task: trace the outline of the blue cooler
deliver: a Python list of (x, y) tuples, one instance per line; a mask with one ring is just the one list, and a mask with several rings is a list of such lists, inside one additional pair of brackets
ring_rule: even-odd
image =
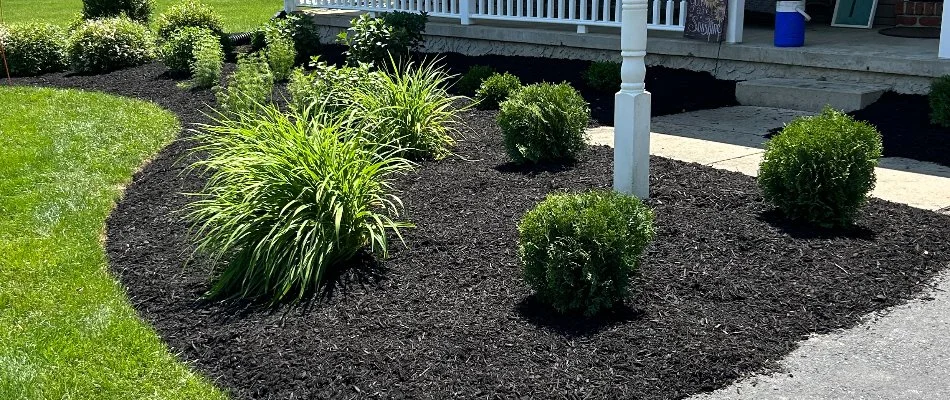
[(804, 45), (805, 26), (805, 22), (811, 19), (809, 15), (804, 12), (805, 0), (800, 1), (777, 1), (776, 6), (776, 14), (774, 38), (774, 45), (777, 47), (800, 47)]

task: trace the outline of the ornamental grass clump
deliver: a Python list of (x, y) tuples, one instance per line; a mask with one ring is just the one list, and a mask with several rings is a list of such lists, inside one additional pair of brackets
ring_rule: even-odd
[(591, 316), (615, 306), (628, 296), (630, 280), (638, 269), (640, 256), (654, 235), (652, 210), (635, 197), (614, 192), (597, 191), (581, 194), (552, 194), (523, 217), (518, 227), (520, 238), (519, 252), (523, 265), (524, 280), (536, 291), (538, 299), (563, 313), (578, 312)]
[(497, 109), (501, 103), (522, 89), (522, 85), (520, 80), (517, 76), (507, 73), (494, 73), (482, 82), (475, 94), (476, 108), (484, 110)]
[(124, 17), (116, 18), (86, 21), (73, 32), (69, 38), (67, 52), (71, 68), (77, 72), (84, 73), (101, 73), (140, 65), (152, 60), (155, 56), (154, 39), (147, 27)]
[(228, 81), (226, 88), (218, 90), (216, 94), (219, 112), (226, 115), (247, 115), (261, 109), (266, 105), (270, 103), (274, 88), (275, 80), (264, 57), (258, 53), (240, 57), (235, 71)]
[(950, 75), (946, 75), (934, 80), (931, 86), (929, 94), (930, 115), (932, 123), (945, 127), (950, 127)]
[(820, 115), (800, 118), (788, 124), (781, 133), (767, 142), (764, 158), (760, 165), (758, 181), (766, 200), (772, 203), (790, 219), (801, 220), (823, 227), (843, 227), (853, 224), (860, 210), (868, 201), (868, 194), (875, 186), (875, 169), (882, 152), (881, 136), (873, 126), (830, 108), (826, 108)]
[(502, 131), (504, 144), (509, 157), (516, 163), (568, 162), (576, 159), (578, 155), (586, 146), (584, 132), (590, 120), (590, 110), (587, 103), (576, 90), (566, 83), (557, 84), (541, 83), (528, 86), (518, 92), (502, 104), (497, 119)]
[(31, 76), (65, 70), (67, 66), (67, 43), (64, 30), (54, 25), (43, 23), (29, 23), (6, 26), (0, 25), (0, 43), (4, 48), (6, 59), (10, 74), (14, 76)]
[(354, 127), (351, 115), (326, 113), (317, 106), (301, 115), (286, 115), (273, 106), (266, 107), (263, 112), (225, 119), (196, 133), (199, 144), (195, 150), (208, 156), (193, 166), (210, 177), (207, 184), (188, 208), (198, 251), (209, 255), (215, 263), (214, 282), (208, 294), (212, 297), (235, 297), (267, 299), (273, 302), (300, 300), (321, 286), (328, 271), (342, 267), (364, 248), (385, 258), (389, 246), (386, 234), (412, 225), (398, 220), (402, 206), (399, 198), (392, 194), (390, 183), (393, 176), (412, 170), (412, 163), (398, 155), (401, 149), (369, 140)]

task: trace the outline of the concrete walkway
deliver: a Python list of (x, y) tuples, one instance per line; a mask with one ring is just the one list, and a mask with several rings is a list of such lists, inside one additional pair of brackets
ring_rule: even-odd
[[(801, 343), (798, 348), (781, 361), (781, 371), (770, 375), (751, 376), (713, 393), (694, 396), (693, 400), (759, 399), (950, 399), (950, 271), (937, 278), (932, 289), (918, 299), (873, 315), (855, 328), (827, 335), (816, 335)], [(651, 154), (673, 159), (704, 164), (716, 168), (735, 171), (754, 176), (761, 160), (764, 136), (769, 130), (806, 113), (786, 110), (756, 107), (731, 107), (653, 118), (652, 126), (651, 138)], [(950, 214), (950, 168), (906, 159), (884, 158), (877, 170), (877, 187), (872, 195), (883, 199)], [(598, 128), (588, 131), (592, 143), (613, 145), (613, 128)]]

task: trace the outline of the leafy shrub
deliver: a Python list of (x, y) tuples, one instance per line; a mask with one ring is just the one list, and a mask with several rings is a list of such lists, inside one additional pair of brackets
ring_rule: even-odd
[(853, 222), (875, 184), (875, 168), (882, 151), (881, 137), (875, 128), (863, 122), (853, 120), (850, 116), (827, 107), (820, 115), (797, 119), (786, 126), (781, 133), (767, 142), (764, 158), (760, 165), (758, 181), (766, 200), (772, 203), (789, 217), (828, 227), (846, 226)]
[(120, 17), (124, 16), (136, 22), (145, 23), (149, 22), (153, 7), (153, 0), (83, 0), (83, 6), (82, 15), (85, 20)]
[(590, 111), (588, 105), (576, 90), (566, 83), (556, 84), (542, 83), (525, 87), (502, 104), (497, 120), (501, 128), (507, 153), (515, 163), (524, 163), (555, 162), (573, 160), (586, 145), (584, 131), (590, 120)]
[(385, 257), (388, 247), (386, 232), (412, 226), (398, 220), (401, 201), (391, 193), (390, 181), (393, 176), (411, 169), (413, 164), (395, 154), (399, 149), (369, 141), (351, 129), (348, 116), (314, 111), (309, 115), (287, 115), (270, 105), (260, 116), (251, 115), (225, 120), (198, 133), (201, 145), (196, 148), (209, 156), (193, 166), (210, 176), (206, 186), (188, 209), (199, 250), (224, 263), (215, 270), (215, 281), (208, 295), (219, 297), (230, 296), (268, 298), (272, 301), (299, 300), (319, 287), (329, 269), (338, 268), (366, 248)]
[(156, 22), (157, 32), (159, 39), (164, 40), (171, 37), (174, 32), (186, 27), (194, 27), (203, 28), (211, 31), (220, 37), (224, 38), (224, 28), (221, 16), (215, 12), (212, 8), (200, 2), (193, 0), (185, 0), (171, 7), (164, 13), (160, 15)]
[(51, 24), (33, 23), (20, 25), (13, 25), (9, 27), (0, 26), (0, 44), (3, 45), (10, 74), (16, 76), (31, 76), (51, 72), (63, 71), (67, 65), (65, 33), (59, 28)]
[(476, 107), (484, 110), (497, 109), (501, 103), (508, 99), (513, 94), (522, 89), (520, 79), (516, 76), (506, 72), (502, 74), (496, 73), (490, 76), (482, 82), (475, 95)]
[(348, 46), (347, 55), (347, 62), (353, 66), (361, 62), (381, 66), (386, 65), (390, 59), (400, 60), (410, 52), (417, 49), (423, 41), (423, 34), (428, 17), (425, 13), (419, 14), (398, 11), (391, 13), (383, 13), (380, 18), (372, 18), (366, 13), (351, 21), (351, 27), (338, 35), (338, 42)]
[(453, 87), (457, 92), (465, 96), (474, 97), (477, 91), (480, 87), (483, 81), (484, 81), (494, 74), (494, 70), (491, 66), (477, 65), (471, 67), (462, 77), (457, 80)]
[(239, 58), (235, 72), (231, 77), (226, 88), (217, 92), (217, 99), (220, 113), (227, 115), (249, 115), (261, 110), (270, 101), (274, 86), (274, 78), (264, 57), (258, 53), (243, 56)]
[(269, 43), (264, 51), (270, 68), (276, 81), (286, 81), (289, 77), (294, 67), (296, 54), (292, 40), (289, 37), (277, 36)]
[(207, 37), (218, 40), (214, 33), (206, 29), (198, 27), (186, 27), (172, 33), (171, 37), (162, 44), (160, 52), (163, 62), (173, 73), (182, 74), (190, 72), (195, 56), (195, 49), (198, 42)]
[(587, 85), (593, 89), (606, 92), (614, 92), (619, 91), (621, 82), (621, 64), (616, 62), (605, 61), (601, 62), (594, 62), (584, 71), (584, 78)]
[(290, 95), (290, 107), (298, 111), (302, 111), (316, 103), (322, 104), (324, 112), (339, 113), (355, 108), (355, 99), (354, 93), (362, 87), (376, 87), (381, 78), (381, 72), (371, 71), (367, 64), (338, 67), (321, 62), (317, 56), (311, 64), (313, 71), (308, 73), (300, 69), (295, 70), (291, 75), (287, 88)]
[(392, 73), (377, 73), (374, 81), (367, 83), (355, 85), (353, 93), (356, 112), (384, 130), (375, 132), (375, 140), (382, 142), (393, 141), (400, 147), (406, 149), (406, 156), (412, 159), (433, 158), (441, 158), (450, 153), (450, 147), (455, 143), (451, 135), (459, 120), (458, 111), (453, 104), (460, 97), (450, 96), (446, 90), (450, 76), (433, 61), (423, 63), (417, 67), (412, 62), (391, 66)]
[(560, 312), (580, 311), (589, 316), (611, 307), (622, 301), (628, 294), (629, 281), (638, 268), (638, 259), (653, 237), (653, 212), (635, 197), (613, 192), (590, 192), (583, 194), (552, 194), (524, 216), (519, 225), (520, 243), (519, 249), (525, 281), (536, 291), (538, 299), (552, 306)]
[(67, 51), (70, 64), (73, 70), (82, 73), (100, 73), (139, 65), (154, 59), (155, 53), (153, 37), (147, 28), (124, 17), (88, 21), (73, 32), (68, 41)]
[(282, 36), (292, 39), (297, 56), (294, 64), (302, 64), (314, 56), (318, 55), (321, 47), (319, 31), (315, 22), (307, 16), (292, 14), (283, 19), (272, 20), (252, 32), (251, 47), (252, 51), (259, 51), (265, 48), (270, 38)]
[(216, 37), (212, 35), (205, 35), (199, 39), (195, 46), (194, 56), (194, 61), (191, 65), (191, 72), (196, 86), (202, 88), (209, 88), (218, 84), (220, 80), (225, 56), (222, 46)]
[(936, 79), (932, 84), (929, 93), (929, 101), (931, 112), (931, 122), (945, 127), (950, 127), (950, 74)]

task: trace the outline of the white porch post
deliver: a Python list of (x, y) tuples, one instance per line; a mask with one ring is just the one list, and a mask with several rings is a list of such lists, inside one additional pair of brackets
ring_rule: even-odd
[(950, 8), (945, 3), (942, 13), (941, 27), (939, 41), (938, 58), (950, 58), (950, 21)]
[(745, 0), (728, 0), (727, 9), (727, 20), (726, 43), (741, 43), (743, 39), (744, 17)]
[(284, 5), (284, 11), (289, 14), (290, 13), (295, 12), (297, 8), (297, 0), (285, 0), (283, 1)]
[(460, 23), (463, 25), (471, 25), (471, 15), (475, 9), (475, 0), (459, 0)]
[(648, 0), (622, 0), (621, 31), (621, 55), (623, 59), (621, 69), (621, 90), (615, 95), (614, 166), (614, 190), (644, 199), (649, 198), (649, 163), (651, 94), (645, 90), (645, 79), (646, 69), (644, 59), (646, 53)]

